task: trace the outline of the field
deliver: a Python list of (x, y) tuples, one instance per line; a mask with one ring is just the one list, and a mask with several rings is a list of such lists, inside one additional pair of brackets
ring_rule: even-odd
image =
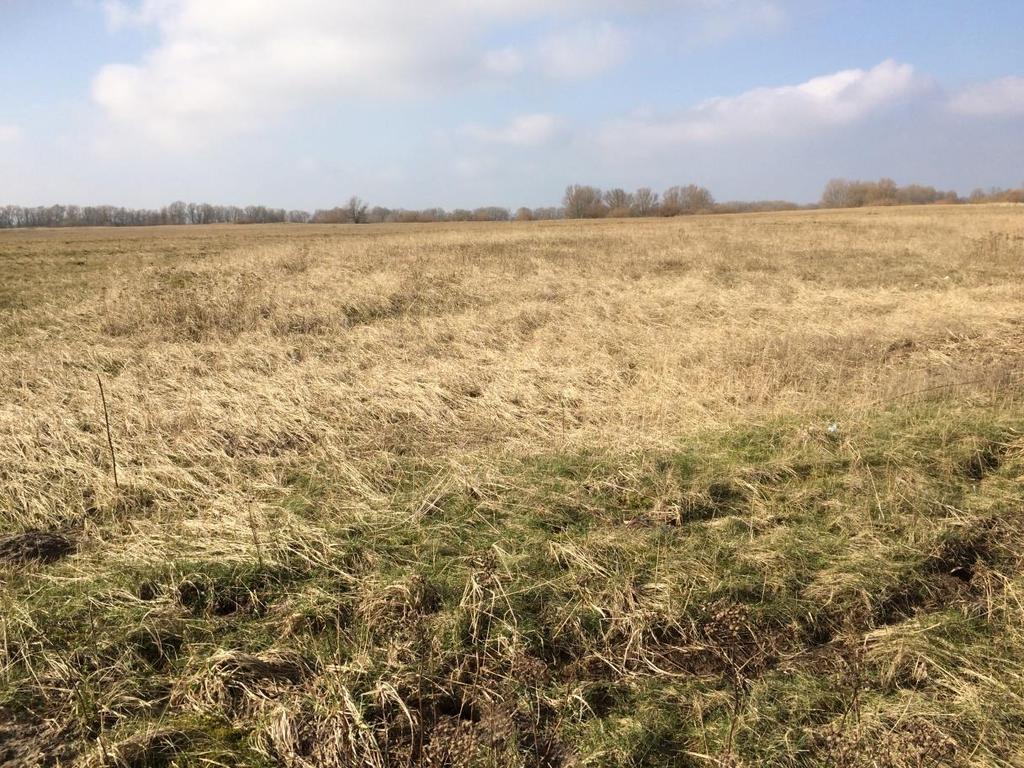
[(1024, 208), (964, 206), (619, 221), (377, 226), (287, 226), (13, 231), (0, 233), (0, 766), (551, 766), (878, 766), (1024, 766)]

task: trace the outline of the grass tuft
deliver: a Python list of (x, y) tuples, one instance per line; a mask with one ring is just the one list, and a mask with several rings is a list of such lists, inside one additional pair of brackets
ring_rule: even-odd
[[(235, 228), (0, 233), (0, 270), (12, 275), (0, 319), (0, 685), (0, 765), (324, 767), (817, 766), (1020, 766), (1024, 760), (1024, 497), (1024, 421), (1019, 388), (1021, 219), (1007, 208), (956, 208), (499, 226)], [(96, 373), (104, 378), (107, 418), (97, 398)], [(84, 258), (91, 268), (70, 273), (67, 262)], [(999, 253), (977, 250), (999, 234)]]

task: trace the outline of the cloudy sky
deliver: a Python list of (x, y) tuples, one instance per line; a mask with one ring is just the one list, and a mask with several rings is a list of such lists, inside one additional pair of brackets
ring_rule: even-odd
[(829, 177), (891, 177), (969, 192), (974, 186), (1015, 186), (1024, 183), (1024, 3), (1014, 0), (432, 0), (0, 0), (0, 204), (99, 203), (153, 207), (176, 199), (303, 208), (329, 207), (356, 193), (374, 203), (403, 207), (555, 204), (570, 181), (630, 188), (696, 182), (710, 187), (718, 199), (782, 198), (814, 201)]

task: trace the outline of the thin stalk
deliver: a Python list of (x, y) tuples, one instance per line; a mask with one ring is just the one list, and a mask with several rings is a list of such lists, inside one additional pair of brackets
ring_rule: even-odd
[(108, 446), (111, 458), (115, 488), (119, 490), (120, 487), (117, 472), (117, 466), (114, 445), (113, 445), (108, 408), (106, 402), (104, 389), (100, 375), (96, 374), (103, 408)]

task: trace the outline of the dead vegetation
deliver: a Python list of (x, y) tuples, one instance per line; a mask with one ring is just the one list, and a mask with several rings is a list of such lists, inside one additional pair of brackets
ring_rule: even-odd
[(7, 561), (11, 563), (23, 564), (31, 562), (51, 563), (69, 555), (75, 551), (75, 545), (72, 539), (62, 534), (42, 531), (27, 531), (23, 533), (0, 537), (0, 561)]
[[(0, 235), (0, 269), (13, 278), (0, 288), (0, 582), (0, 766), (524, 766), (886, 766), (1024, 766), (1024, 503), (1024, 413), (1019, 402), (1024, 218), (1013, 210), (980, 206), (636, 221), (478, 226), (192, 228), (187, 230), (15, 232)], [(115, 486), (96, 374), (104, 383), (119, 482)]]

